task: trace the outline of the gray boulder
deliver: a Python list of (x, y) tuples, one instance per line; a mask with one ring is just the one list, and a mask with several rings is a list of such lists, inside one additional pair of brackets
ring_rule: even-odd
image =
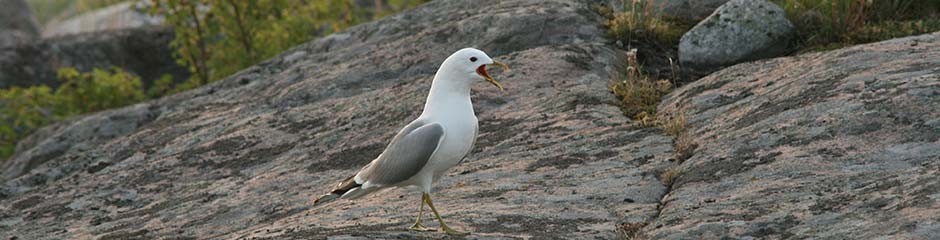
[(0, 0), (0, 29), (0, 48), (8, 47), (31, 42), (39, 37), (39, 26), (28, 5), (25, 0)]
[(699, 23), (681, 37), (679, 47), (679, 59), (682, 64), (695, 67), (715, 67), (726, 66), (746, 61), (781, 56), (788, 50), (788, 42), (792, 37), (794, 30), (793, 24), (786, 18), (785, 13), (779, 6), (765, 0), (733, 0), (724, 4), (705, 20)]
[(663, 200), (660, 217), (652, 221), (645, 230), (652, 239), (698, 239), (708, 235), (738, 239), (940, 239), (940, 177), (940, 88), (940, 32), (831, 51), (737, 65), (717, 72), (682, 88), (667, 97), (659, 109), (671, 114), (686, 112), (692, 137), (700, 145), (692, 157), (680, 165), (676, 183)]
[(42, 36), (46, 38), (80, 33), (97, 32), (113, 30), (158, 26), (163, 23), (163, 18), (152, 16), (147, 13), (149, 1), (127, 1), (119, 3), (97, 10), (64, 19), (55, 19), (46, 24), (42, 32)]
[(89, 71), (94, 68), (103, 68), (118, 67), (139, 75), (146, 86), (164, 74), (170, 74), (177, 81), (185, 80), (189, 75), (188, 69), (178, 65), (172, 55), (173, 51), (169, 44), (175, 36), (170, 29), (159, 27), (149, 27), (147, 28), (128, 29), (71, 35), (40, 40), (12, 47), (0, 48), (0, 89), (12, 86), (28, 86), (39, 85), (58, 86), (61, 82), (57, 79), (56, 70), (62, 67), (73, 67), (83, 71)]

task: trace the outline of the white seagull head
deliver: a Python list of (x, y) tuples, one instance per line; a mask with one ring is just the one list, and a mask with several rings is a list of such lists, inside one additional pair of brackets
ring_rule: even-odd
[(445, 72), (456, 75), (450, 77), (454, 80), (462, 80), (475, 81), (484, 80), (492, 84), (503, 91), (503, 86), (499, 83), (487, 73), (486, 68), (489, 65), (496, 65), (508, 70), (508, 66), (492, 59), (484, 52), (480, 50), (472, 48), (465, 48), (456, 52), (447, 58), (442, 64), (438, 72)]

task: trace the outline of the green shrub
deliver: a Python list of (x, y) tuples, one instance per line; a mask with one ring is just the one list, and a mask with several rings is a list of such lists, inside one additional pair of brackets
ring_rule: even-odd
[(940, 1), (908, 0), (774, 0), (785, 9), (788, 17), (796, 26), (797, 36), (795, 40), (794, 47), (803, 51), (811, 50), (830, 49), (843, 46), (879, 41), (899, 37), (928, 33), (940, 30)]
[(0, 90), (0, 122), (4, 123), (0, 125), (0, 159), (4, 159), (13, 154), (17, 142), (31, 133), (35, 129), (50, 123), (55, 119), (51, 111), (52, 107), (55, 103), (55, 99), (51, 89), (46, 86), (39, 86), (27, 88), (13, 87), (9, 89)]
[(147, 90), (147, 96), (150, 98), (158, 98), (162, 96), (174, 93), (174, 89), (173, 86), (174, 82), (172, 76), (173, 75), (165, 74), (160, 77), (160, 78), (153, 82), (151, 88)]
[(293, 46), (309, 41), (315, 37), (339, 31), (353, 25), (418, 5), (428, 0), (401, 0), (373, 1), (377, 5), (367, 9), (359, 6), (352, 0), (255, 0), (251, 1), (229, 0), (154, 0), (150, 13), (165, 17), (167, 24), (175, 29), (176, 37), (171, 44), (176, 51), (175, 56), (180, 64), (188, 67), (193, 77), (180, 86), (178, 90), (190, 89), (230, 75), (240, 70), (276, 55)]
[(118, 107), (140, 102), (146, 98), (139, 77), (117, 68), (109, 70), (95, 69), (88, 73), (81, 73), (73, 68), (63, 68), (58, 71), (58, 76), (64, 83), (54, 91), (47, 86), (35, 86), (27, 88), (15, 87), (7, 89), (0, 89), (0, 122), (5, 123), (0, 125), (0, 159), (4, 159), (12, 155), (17, 142), (41, 127), (61, 119), (76, 115)]
[(55, 91), (54, 112), (57, 116), (65, 117), (108, 109), (133, 104), (146, 99), (139, 77), (117, 68), (109, 70), (95, 69), (89, 73), (81, 73), (73, 68), (63, 68), (58, 71), (59, 79), (65, 82)]

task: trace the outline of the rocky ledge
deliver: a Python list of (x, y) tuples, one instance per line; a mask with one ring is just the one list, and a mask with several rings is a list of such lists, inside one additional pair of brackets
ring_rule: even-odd
[(673, 114), (684, 112), (689, 117), (690, 135), (699, 145), (693, 156), (678, 168), (680, 173), (672, 190), (663, 200), (662, 214), (646, 228), (655, 239), (684, 239), (705, 236), (725, 236), (767, 238), (873, 239), (883, 237), (897, 239), (940, 239), (940, 168), (940, 78), (940, 34), (935, 33), (830, 51), (737, 65), (718, 72), (685, 86), (666, 98), (660, 109)]

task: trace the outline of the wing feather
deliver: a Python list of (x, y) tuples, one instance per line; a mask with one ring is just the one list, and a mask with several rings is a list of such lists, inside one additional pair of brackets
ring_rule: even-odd
[(369, 183), (379, 185), (392, 185), (406, 180), (418, 173), (426, 164), (433, 154), (437, 149), (444, 137), (444, 129), (442, 125), (433, 122), (429, 123), (421, 121), (414, 121), (399, 132), (392, 140), (382, 154), (361, 170), (355, 177), (356, 181), (362, 183)]

